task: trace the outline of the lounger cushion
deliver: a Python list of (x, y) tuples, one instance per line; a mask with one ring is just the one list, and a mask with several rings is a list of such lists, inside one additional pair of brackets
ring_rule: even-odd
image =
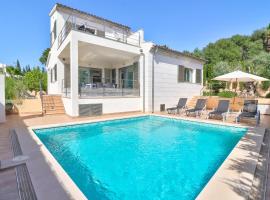
[(255, 104), (248, 104), (247, 108), (247, 112), (254, 113), (256, 113), (257, 109), (257, 105)]
[(201, 109), (189, 109), (185, 111), (189, 112), (192, 112), (201, 111)]
[(226, 112), (218, 111), (213, 111), (208, 114), (210, 115), (221, 115)]
[(240, 119), (241, 117), (248, 118), (253, 118), (257, 115), (256, 114), (254, 111), (253, 113), (247, 112), (243, 112), (239, 115)]
[(172, 108), (167, 108), (167, 110), (175, 110), (179, 108), (176, 107), (170, 107)]

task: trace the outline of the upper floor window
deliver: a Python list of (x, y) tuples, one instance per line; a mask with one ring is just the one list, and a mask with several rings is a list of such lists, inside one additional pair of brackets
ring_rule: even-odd
[(57, 24), (55, 19), (53, 27), (53, 35), (54, 41), (56, 39), (57, 35), (57, 27), (56, 23)]

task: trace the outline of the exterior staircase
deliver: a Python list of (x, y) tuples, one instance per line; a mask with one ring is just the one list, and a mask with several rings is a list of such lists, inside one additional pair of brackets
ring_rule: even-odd
[(43, 95), (42, 98), (42, 102), (43, 114), (49, 115), (58, 114), (65, 114), (65, 110), (63, 104), (62, 99), (60, 95)]

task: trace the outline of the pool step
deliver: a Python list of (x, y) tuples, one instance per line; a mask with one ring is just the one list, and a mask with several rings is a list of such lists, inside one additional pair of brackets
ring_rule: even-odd
[(262, 145), (260, 150), (260, 154), (258, 160), (251, 189), (249, 196), (249, 200), (270, 200), (270, 172), (269, 168), (270, 164), (270, 159), (269, 155), (270, 149), (270, 129), (266, 129)]

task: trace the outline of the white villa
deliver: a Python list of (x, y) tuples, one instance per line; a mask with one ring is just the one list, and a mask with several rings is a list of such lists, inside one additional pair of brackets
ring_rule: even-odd
[(183, 53), (169, 48), (144, 41), (144, 30), (132, 31), (130, 27), (84, 12), (60, 4), (56, 4), (50, 13), (51, 35), (51, 50), (47, 61), (48, 81), (48, 95), (61, 95), (66, 114), (71, 116), (90, 115), (136, 111), (151, 112), (159, 111), (164, 103), (166, 108), (175, 105), (180, 97), (186, 97), (191, 98), (192, 96), (199, 95), (203, 87), (202, 82), (202, 77), (204, 60)]

